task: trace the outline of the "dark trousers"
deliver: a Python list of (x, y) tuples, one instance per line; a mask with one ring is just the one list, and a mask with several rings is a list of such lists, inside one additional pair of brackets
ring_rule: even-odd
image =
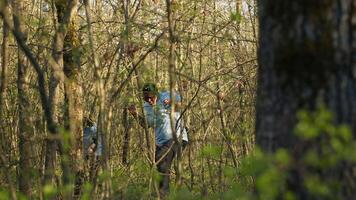
[[(160, 173), (161, 177), (159, 184), (159, 188), (161, 195), (165, 195), (169, 192), (170, 172), (170, 168), (175, 155), (176, 155), (178, 150), (179, 144), (177, 144), (171, 139), (165, 143), (161, 146), (156, 146), (155, 159), (158, 171)], [(186, 141), (183, 141), (182, 146), (182, 150), (184, 149), (187, 143)]]

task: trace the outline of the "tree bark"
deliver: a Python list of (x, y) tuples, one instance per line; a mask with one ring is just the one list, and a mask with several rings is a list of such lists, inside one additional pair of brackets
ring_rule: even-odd
[[(293, 3), (293, 7), (288, 2), (272, 3), (260, 0), (260, 34), (259, 69), (257, 109), (257, 143), (266, 150), (272, 151), (278, 147), (289, 147), (296, 141), (291, 137), (291, 129), (296, 123), (296, 112), (301, 109), (314, 110), (320, 98), (334, 113), (338, 123), (345, 122), (352, 127), (354, 133), (356, 129), (356, 105), (352, 102), (356, 98), (354, 80), (355, 76), (354, 72), (355, 68), (355, 24), (351, 24), (352, 15), (355, 8), (353, 1), (328, 1), (315, 3)], [(343, 20), (335, 20), (340, 16)]]
[[(3, 23), (3, 39), (1, 53), (2, 58), (1, 61), (1, 74), (0, 93), (0, 115), (2, 115), (3, 108), (5, 95), (6, 95), (6, 91), (8, 83), (7, 79), (7, 75), (8, 51), (7, 52), (8, 45), (8, 41), (9, 31), (7, 26), (6, 23)], [(8, 12), (8, 8), (8, 6), (7, 5), (5, 9), (7, 10), (6, 12)]]
[[(19, 174), (18, 178), (19, 190), (26, 196), (30, 197), (32, 192), (32, 186), (30, 174), (31, 167), (30, 160), (30, 154), (31, 156), (30, 147), (31, 130), (30, 109), (29, 90), (28, 84), (29, 80), (28, 75), (29, 70), (29, 66), (26, 57), (19, 47), (18, 52), (18, 78), (17, 82), (18, 94), (19, 118), (18, 142), (19, 154)], [(24, 36), (23, 40), (26, 41), (27, 40), (27, 36), (24, 25), (22, 21), (23, 17), (21, 13), (23, 13), (23, 1), (12, 1), (13, 12), (14, 28)]]
[(129, 165), (130, 153), (130, 145), (131, 131), (131, 127), (128, 114), (128, 110), (125, 108), (122, 115), (123, 120), (124, 134), (122, 152), (122, 163), (127, 166)]
[[(64, 41), (68, 31), (68, 28), (75, 13), (78, 2), (77, 0), (73, 0), (67, 2), (55, 1), (55, 5), (56, 7), (58, 24), (56, 28), (56, 32), (53, 39), (53, 46), (52, 57), (49, 61), (51, 66), (52, 72), (49, 85), (48, 110), (50, 111), (50, 116), (46, 117), (51, 119), (52, 123), (57, 124), (58, 100), (58, 87), (59, 83), (64, 82), (66, 78), (63, 69), (63, 59)], [(63, 183), (68, 185), (70, 177), (68, 167), (68, 163), (63, 159), (68, 153), (65, 146), (62, 145), (59, 141), (54, 139), (57, 132), (50, 131), (50, 137), (46, 141), (45, 169), (44, 184), (52, 184), (54, 180), (53, 177), (56, 164), (56, 152), (58, 149), (62, 157)]]
[(27, 84), (28, 80), (28, 69), (29, 69), (24, 56), (19, 49), (18, 56), (18, 78), (17, 82), (18, 92), (19, 116), (18, 144), (20, 160), (19, 158), (19, 175), (18, 179), (19, 183), (19, 190), (24, 194), (29, 197), (31, 194), (32, 188), (31, 190), (30, 168), (31, 170), (30, 157), (31, 154), (30, 149), (31, 128), (30, 111), (30, 104), (28, 92), (29, 89)]
[[(266, 152), (273, 152), (277, 149), (283, 147), (295, 152), (300, 142), (292, 133), (297, 121), (296, 114), (301, 109), (314, 111), (320, 103), (325, 104), (327, 108), (333, 112), (337, 124), (347, 123), (356, 137), (356, 131), (356, 47), (356, 2), (351, 0), (299, 1), (277, 1), (259, 0), (260, 38), (257, 102), (256, 140), (258, 145)], [(297, 192), (302, 195), (302, 199), (311, 199), (300, 186), (296, 178), (293, 183)], [(353, 198), (346, 193), (345, 199)]]
[[(70, 139), (69, 143), (71, 148), (69, 153), (75, 175), (75, 185), (73, 198), (76, 199), (80, 198), (82, 191), (84, 168), (82, 147), (83, 137), (83, 129), (82, 125), (83, 117), (82, 95), (83, 91), (79, 83), (80, 68), (79, 70), (80, 62), (79, 39), (76, 27), (75, 11), (73, 12), (68, 23), (68, 30), (64, 37), (63, 50), (63, 69), (66, 79), (64, 83), (65, 87), (65, 97), (66, 110), (65, 115), (66, 123), (65, 127), (69, 129)], [(56, 4), (58, 20), (61, 24), (65, 14), (65, 4), (57, 0)]]
[[(9, 32), (7, 24), (4, 21), (3, 26), (3, 37), (1, 53), (1, 69), (0, 96), (0, 119), (4, 119), (6, 115), (4, 113), (4, 108), (6, 95), (6, 91), (8, 86), (8, 79), (7, 77), (8, 71), (7, 67), (8, 63), (9, 52), (8, 51), (8, 44)], [(6, 138), (6, 129), (4, 120), (2, 120), (1, 125), (0, 123), (1, 137), (0, 135), (1, 141), (2, 141), (0, 145), (4, 146), (4, 147), (8, 146), (8, 141)], [(5, 1), (4, 10), (4, 12), (9, 12), (8, 3), (9, 2)]]

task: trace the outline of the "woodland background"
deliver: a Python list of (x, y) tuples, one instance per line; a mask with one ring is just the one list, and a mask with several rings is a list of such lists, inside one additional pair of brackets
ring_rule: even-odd
[[(4, 23), (2, 30), (1, 127), (2, 166), (1, 187), (10, 188), (12, 193), (17, 191), (28, 197), (40, 198), (47, 189), (56, 193), (57, 189), (73, 183), (76, 175), (84, 166), (81, 151), (82, 123), (83, 117), (93, 114), (98, 122), (99, 132), (104, 132), (105, 148), (101, 189), (96, 195), (106, 197), (116, 194), (116, 198), (129, 198), (125, 195), (149, 196), (153, 193), (152, 184), (154, 167), (152, 163), (153, 139), (152, 129), (145, 132), (127, 112), (127, 107), (132, 104), (142, 105), (140, 89), (143, 82), (156, 82), (161, 90), (173, 88), (182, 94), (185, 112), (184, 117), (190, 130), (190, 145), (181, 157), (181, 184), (206, 196), (209, 192), (223, 191), (224, 185), (223, 167), (237, 167), (240, 157), (249, 153), (253, 147), (254, 100), (256, 84), (256, 54), (257, 38), (254, 2), (212, 1), (180, 1), (167, 3), (163, 1), (67, 1), (41, 1), (2, 1), (2, 17), (10, 23)], [(217, 156), (212, 157), (203, 154), (216, 149)], [(11, 28), (20, 35), (17, 41), (11, 32)], [(21, 52), (21, 45), (25, 45), (28, 53)], [(27, 58), (29, 53), (34, 62)]]
[[(0, 120), (1, 145), (0, 199), (157, 199), (157, 174), (153, 160), (154, 143), (152, 130), (141, 128), (127, 110), (130, 105), (142, 106), (140, 87), (146, 82), (155, 82), (162, 89), (179, 91), (183, 98), (183, 117), (189, 129), (190, 144), (176, 160), (172, 169), (171, 199), (350, 199), (354, 195), (356, 171), (355, 167), (356, 155), (352, 149), (355, 145), (355, 84), (353, 71), (356, 66), (355, 3), (351, 0), (316, 2), (295, 1), (291, 3), (248, 0), (198, 0), (194, 1), (152, 0), (2, 0), (0, 5), (2, 18), (1, 49)], [(89, 170), (82, 151), (83, 117), (93, 115), (103, 136), (104, 151), (97, 176), (88, 179)]]

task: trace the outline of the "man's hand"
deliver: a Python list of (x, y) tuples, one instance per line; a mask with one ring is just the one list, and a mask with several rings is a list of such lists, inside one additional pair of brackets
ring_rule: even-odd
[(165, 106), (166, 106), (170, 105), (171, 101), (168, 99), (167, 99), (163, 100), (164, 107)]
[[(170, 106), (172, 102), (171, 101), (170, 99), (167, 99), (163, 100), (164, 107), (165, 106)], [(175, 111), (179, 110), (181, 107), (181, 102), (175, 102), (175, 106), (174, 104), (175, 108)]]
[(91, 144), (88, 148), (88, 155), (93, 155), (96, 149), (96, 144), (92, 143), (94, 144)]

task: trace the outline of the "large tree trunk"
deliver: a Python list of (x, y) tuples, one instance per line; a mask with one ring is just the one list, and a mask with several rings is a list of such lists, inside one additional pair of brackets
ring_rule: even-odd
[[(7, 52), (8, 44), (8, 40), (9, 32), (8, 27), (5, 22), (4, 24), (3, 22), (3, 39), (1, 53), (1, 70), (0, 94), (0, 117), (3, 113), (2, 114), (3, 109), (4, 99), (6, 95), (7, 83), (7, 73), (8, 51)], [(7, 5), (5, 9), (7, 9), (8, 11), (8, 9)]]
[[(80, 64), (79, 57), (79, 40), (78, 33), (76, 29), (76, 21), (74, 15), (68, 27), (68, 31), (64, 39), (63, 67), (63, 70), (66, 77), (66, 81), (64, 82), (65, 88), (65, 94), (66, 114), (65, 118), (67, 121), (66, 127), (69, 131), (71, 140), (70, 141), (71, 147), (70, 152), (71, 159), (73, 166), (73, 170), (75, 174), (75, 178), (74, 199), (80, 198), (81, 193), (81, 189), (83, 182), (84, 168), (82, 146), (82, 139), (83, 129), (82, 125), (83, 117), (82, 94), (83, 92), (81, 86), (79, 83)], [(63, 15), (64, 10), (58, 9), (58, 19)], [(56, 4), (57, 8), (59, 8), (60, 8), (60, 4)]]
[(310, 110), (315, 109), (319, 98), (334, 112), (337, 122), (349, 124), (355, 134), (356, 128), (356, 107), (355, 103), (356, 96), (355, 75), (354, 71), (356, 66), (355, 50), (356, 38), (356, 21), (351, 19), (355, 16), (355, 2), (348, 0), (330, 1), (290, 3), (282, 1), (273, 3), (260, 0), (260, 36), (259, 69), (257, 111), (257, 143), (267, 150), (273, 150), (278, 147), (290, 147), (295, 140), (291, 137), (291, 131), (296, 122), (296, 112), (302, 108)]
[[(30, 162), (30, 145), (31, 131), (30, 108), (31, 108), (29, 99), (28, 74), (29, 66), (25, 56), (22, 51), (18, 48), (18, 78), (17, 82), (18, 94), (19, 118), (18, 142), (19, 154), (19, 177), (18, 175), (19, 190), (24, 194), (30, 198), (32, 192), (31, 185), (30, 171), (31, 167)], [(25, 32), (25, 28), (22, 21), (23, 6), (23, 2), (19, 1), (12, 1), (13, 12), (14, 26), (19, 32), (23, 33), (24, 39), (22, 40), (26, 41), (27, 34)]]
[[(9, 32), (7, 24), (4, 21), (3, 26), (3, 39), (1, 47), (1, 60), (0, 91), (0, 119), (4, 119), (6, 115), (4, 113), (5, 104), (6, 92), (8, 86), (8, 82), (7, 77), (8, 71), (7, 67), (9, 54), (8, 47)], [(0, 130), (1, 134), (0, 138), (2, 142), (1, 142), (0, 146), (1, 144), (0, 150), (4, 147), (8, 146), (8, 141), (6, 133), (6, 128), (4, 120), (0, 123)], [(5, 12), (9, 12), (8, 4), (6, 0), (5, 2), (6, 4), (4, 10)], [(4, 153), (7, 154), (7, 151)]]
[[(293, 129), (297, 122), (296, 115), (297, 111), (303, 109), (314, 111), (320, 102), (325, 104), (327, 108), (333, 112), (337, 124), (345, 123), (350, 126), (355, 137), (356, 131), (356, 76), (355, 72), (356, 66), (356, 2), (352, 0), (299, 1), (277, 1), (259, 0), (260, 30), (259, 72), (257, 101), (256, 142), (264, 151), (272, 152), (281, 147), (285, 147), (293, 151), (301, 143), (293, 135)], [(298, 185), (296, 178), (293, 184)], [(303, 193), (299, 187), (298, 193)]]
[(31, 191), (30, 166), (30, 154), (31, 156), (30, 149), (31, 130), (30, 109), (30, 104), (28, 92), (29, 89), (27, 84), (28, 80), (28, 66), (25, 60), (26, 60), (23, 54), (19, 50), (18, 55), (18, 78), (17, 82), (18, 92), (19, 119), (18, 141), (19, 155), (19, 174), (18, 178), (19, 184), (19, 190), (27, 196), (31, 196)]
[[(50, 91), (49, 96), (49, 110), (50, 116), (45, 117), (50, 118), (52, 123), (56, 124), (57, 119), (58, 105), (58, 84), (66, 79), (64, 71), (63, 62), (64, 43), (65, 43), (67, 33), (71, 23), (72, 19), (76, 12), (78, 3), (78, 0), (64, 1), (58, 1), (60, 0), (54, 2), (56, 7), (58, 23), (57, 29), (54, 37), (53, 44), (53, 50), (52, 54), (53, 58), (50, 62), (52, 69), (52, 74), (49, 86)], [(70, 175), (69, 164), (66, 157), (69, 155), (66, 141), (64, 141), (65, 145), (58, 140), (53, 139), (58, 137), (55, 135), (58, 134), (57, 130), (50, 130), (50, 137), (46, 141), (45, 175), (44, 180), (44, 184), (53, 184), (54, 171), (56, 166), (56, 152), (58, 149), (62, 157), (62, 168), (63, 172), (62, 179), (63, 184), (70, 184)], [(76, 160), (76, 157), (70, 157)], [(80, 115), (80, 111), (78, 114)]]

